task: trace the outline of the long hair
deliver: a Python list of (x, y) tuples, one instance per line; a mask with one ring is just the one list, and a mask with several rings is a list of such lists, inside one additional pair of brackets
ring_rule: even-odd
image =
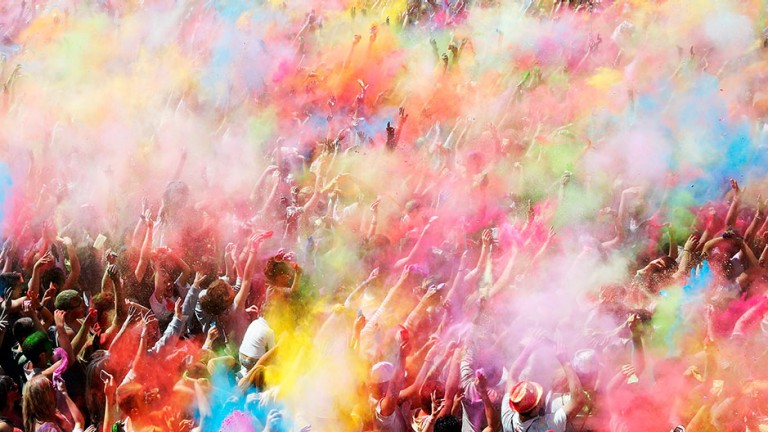
[(51, 381), (42, 375), (38, 375), (30, 380), (24, 387), (22, 407), (24, 428), (29, 432), (34, 432), (36, 422), (56, 421), (56, 405), (55, 392), (53, 387)]

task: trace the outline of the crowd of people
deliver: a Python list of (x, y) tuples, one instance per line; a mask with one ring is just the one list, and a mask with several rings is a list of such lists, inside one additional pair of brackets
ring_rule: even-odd
[[(600, 65), (635, 71), (633, 87), (622, 100), (637, 118), (644, 54), (627, 48), (626, 40), (641, 32), (625, 19), (630, 2), (527, 2), (514, 9), (531, 21), (587, 22), (603, 12), (616, 27), (613, 36), (576, 38), (585, 46), (532, 60), (521, 54), (515, 61), (534, 65), (519, 80), (489, 73), (466, 81), (464, 56), (481, 56), (481, 41), (457, 37), (446, 44), (419, 32), (426, 28), (459, 28), (477, 10), (495, 10), (496, 2), (409, 2), (399, 16), (369, 26), (368, 42), (354, 34), (348, 53), (332, 65), (279, 64), (270, 82), (243, 102), (285, 119), (272, 137), (255, 151), (257, 172), (243, 149), (221, 169), (200, 150), (176, 145), (174, 154), (119, 159), (121, 166), (87, 162), (108, 148), (90, 153), (88, 141), (64, 156), (52, 143), (7, 160), (13, 183), (0, 189), (4, 199), (0, 283), (0, 432), (278, 431), (479, 432), (768, 431), (768, 220), (760, 175), (720, 176), (713, 169), (703, 175), (686, 165), (637, 170), (663, 151), (657, 144), (626, 142), (630, 159), (587, 137), (613, 133), (618, 120), (600, 116), (592, 123), (573, 121), (574, 106), (540, 115), (536, 103), (577, 84), (579, 69), (590, 72), (589, 84), (608, 92), (617, 81)], [(394, 102), (397, 52), (392, 27), (429, 45), (436, 90), (423, 104)], [(285, 35), (294, 57), (319, 59), (334, 26), (331, 15), (313, 9), (300, 21), (271, 31)], [(21, 67), (8, 72), (3, 62), (3, 114), (24, 113)], [(721, 60), (716, 47), (710, 53), (683, 55), (671, 78), (696, 77)], [(482, 120), (463, 113), (456, 101), (486, 91), (505, 95)], [(175, 112), (203, 113), (207, 102), (187, 88)], [(38, 43), (21, 19), (36, 13), (23, 8), (6, 37)], [(92, 7), (118, 21), (133, 6), (106, 4)], [(222, 131), (233, 108), (217, 106), (210, 116)], [(251, 32), (251, 15), (239, 12), (229, 26)], [(744, 156), (731, 148), (722, 154), (751, 169)], [(719, 74), (739, 76), (732, 63), (724, 62)], [(695, 184), (709, 187), (699, 195), (682, 195)], [(582, 127), (596, 129), (577, 138), (568, 131)], [(352, 7), (351, 20), (366, 11)], [(179, 39), (195, 40), (195, 29)], [(757, 113), (731, 109), (728, 115)]]

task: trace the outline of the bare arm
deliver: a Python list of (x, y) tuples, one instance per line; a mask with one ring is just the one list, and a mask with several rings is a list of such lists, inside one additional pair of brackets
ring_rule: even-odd
[(272, 173), (273, 184), (272, 188), (268, 196), (265, 200), (259, 212), (263, 214), (267, 211), (274, 200), (278, 190), (280, 182), (280, 172), (277, 170)]
[(569, 398), (564, 407), (568, 419), (571, 420), (581, 411), (586, 401), (580, 380), (568, 361), (564, 363), (561, 363), (567, 379), (569, 390)]
[(626, 237), (626, 233), (625, 229), (628, 210), (627, 211), (629, 196), (639, 194), (641, 190), (639, 187), (631, 187), (622, 191), (617, 216), (615, 220), (616, 230), (616, 235), (612, 240), (602, 243), (602, 247), (605, 249), (610, 249), (619, 245), (623, 242)]
[(731, 227), (735, 225), (738, 214), (739, 207), (741, 196), (741, 191), (738, 184), (736, 180), (732, 179), (731, 178), (730, 183), (733, 190), (734, 194), (732, 201), (727, 214), (725, 222), (726, 228)]
[(376, 233), (377, 228), (378, 224), (378, 208), (380, 204), (381, 198), (379, 195), (370, 206), (372, 216), (369, 228), (367, 232), (367, 238), (369, 239), (373, 237)]
[(82, 325), (75, 336), (72, 342), (72, 349), (75, 356), (79, 356), (88, 339), (89, 334), (91, 326), (95, 323), (96, 319), (95, 313), (91, 313), (89, 312), (86, 317)]
[(237, 311), (241, 311), (245, 309), (245, 303), (250, 293), (251, 281), (257, 258), (257, 253), (261, 242), (271, 237), (273, 233), (270, 231), (266, 231), (253, 235), (250, 241), (250, 248), (248, 258), (242, 280), (242, 285), (234, 300), (234, 309)]
[(67, 250), (68, 258), (70, 262), (70, 272), (65, 281), (63, 286), (63, 290), (75, 289), (74, 288), (79, 278), (81, 270), (79, 259), (77, 255), (76, 250), (70, 237), (65, 237), (61, 239)]
[(437, 218), (436, 216), (433, 216), (423, 229), (417, 241), (414, 245), (409, 254), (405, 257), (399, 260), (394, 264), (393, 269), (397, 270), (403, 267), (411, 262), (424, 243), (424, 239), (432, 224)]
[(764, 214), (764, 210), (765, 202), (762, 197), (758, 197), (756, 212), (754, 217), (746, 231), (744, 235), (745, 240), (749, 245), (753, 245), (754, 240), (757, 233), (758, 229), (763, 223), (765, 219)]
[(350, 308), (352, 306), (352, 302), (356, 300), (357, 298), (370, 283), (377, 278), (379, 273), (379, 269), (375, 268), (371, 273), (368, 278), (361, 283), (358, 287), (349, 294), (345, 300), (344, 305), (346, 308)]
[(78, 407), (70, 397), (67, 392), (65, 383), (61, 383), (61, 384), (58, 390), (65, 400), (65, 402), (75, 424), (75, 428), (78, 428), (82, 430), (85, 425), (85, 419), (82, 413)]
[(312, 211), (319, 200), (321, 192), (323, 178), (318, 170), (315, 177), (315, 183), (312, 196), (311, 196), (302, 207), (304, 211), (305, 216), (309, 214)]
[(151, 219), (147, 219), (146, 222), (147, 227), (144, 240), (142, 246), (138, 263), (134, 273), (138, 281), (142, 281), (150, 261), (151, 246), (153, 239), (153, 233), (154, 223)]
[(65, 350), (70, 360), (70, 365), (75, 361), (75, 357), (71, 343), (68, 335), (65, 329), (65, 318), (66, 312), (62, 310), (58, 310), (54, 312), (54, 317), (56, 329), (56, 333), (59, 347)]
[(449, 363), (449, 370), (445, 388), (445, 403), (439, 413), (433, 413), (433, 418), (439, 418), (447, 415), (451, 413), (453, 406), (454, 398), (459, 391), (460, 377), (460, 370), (459, 366), (462, 353), (462, 349), (455, 349)]
[(687, 276), (691, 268), (693, 260), (693, 253), (698, 247), (698, 240), (694, 234), (691, 234), (684, 245), (680, 262), (678, 266), (678, 270), (674, 273), (672, 277), (674, 280), (681, 279)]
[(488, 385), (486, 377), (480, 371), (477, 375), (477, 382), (476, 386), (479, 395), (483, 403), (485, 413), (486, 421), (488, 425), (482, 432), (496, 432), (501, 431), (501, 416), (499, 411), (488, 395)]
[(249, 197), (250, 202), (255, 202), (260, 195), (261, 195), (261, 191), (266, 178), (279, 168), (275, 165), (269, 165), (264, 171), (254, 186)]
[(482, 243), (480, 255), (476, 265), (472, 270), (468, 272), (464, 278), (464, 282), (469, 284), (477, 280), (479, 274), (483, 265), (486, 264), (490, 251), (491, 245), (493, 238), (491, 230), (487, 229), (482, 232)]

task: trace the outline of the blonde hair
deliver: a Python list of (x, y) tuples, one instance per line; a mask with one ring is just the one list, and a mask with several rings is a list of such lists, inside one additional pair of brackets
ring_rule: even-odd
[(42, 375), (38, 375), (27, 382), (24, 388), (22, 405), (23, 421), (25, 430), (29, 432), (34, 432), (35, 428), (36, 422), (44, 423), (48, 421), (56, 422), (56, 405), (55, 392), (51, 381)]

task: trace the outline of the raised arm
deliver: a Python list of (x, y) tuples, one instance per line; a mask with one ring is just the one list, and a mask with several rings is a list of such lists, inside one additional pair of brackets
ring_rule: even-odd
[(257, 254), (261, 243), (273, 235), (273, 231), (263, 231), (253, 235), (250, 240), (250, 248), (248, 258), (242, 279), (242, 285), (235, 297), (234, 302), (234, 309), (237, 311), (243, 311), (245, 308), (245, 303), (250, 293), (253, 273), (257, 258)]
[(441, 410), (437, 413), (432, 412), (435, 419), (445, 416), (451, 413), (453, 408), (454, 398), (459, 391), (460, 383), (460, 360), (462, 352), (458, 343), (449, 362), (448, 376), (446, 380), (444, 404)]
[(368, 231), (367, 232), (367, 238), (369, 239), (373, 237), (376, 233), (377, 228), (378, 224), (378, 208), (381, 201), (381, 197), (377, 195), (377, 197), (370, 206), (372, 216)]
[(470, 284), (476, 281), (480, 273), (482, 267), (486, 264), (490, 251), (491, 245), (493, 241), (493, 236), (490, 229), (485, 229), (482, 233), (482, 242), (481, 251), (476, 266), (470, 271), (467, 274), (464, 278), (464, 282)]
[(65, 290), (74, 289), (79, 278), (81, 270), (79, 259), (77, 255), (75, 247), (71, 238), (67, 237), (64, 237), (60, 239), (67, 249), (68, 258), (70, 262), (70, 272), (65, 281), (62, 289)]
[(40, 278), (42, 273), (46, 270), (52, 267), (54, 263), (53, 255), (49, 252), (48, 252), (40, 258), (34, 265), (32, 274), (28, 286), (31, 292), (33, 290), (36, 295), (39, 295), (41, 286)]
[(725, 220), (725, 224), (726, 228), (733, 227), (735, 224), (737, 219), (740, 201), (741, 199), (741, 191), (737, 182), (735, 179), (730, 179), (730, 184), (734, 193), (732, 201), (730, 206)]
[(344, 305), (347, 308), (353, 307), (352, 306), (353, 301), (356, 301), (359, 296), (370, 283), (378, 277), (379, 273), (379, 268), (374, 268), (366, 280), (365, 280), (356, 288), (349, 294), (345, 300)]
[(267, 211), (274, 200), (278, 190), (280, 182), (280, 170), (276, 170), (272, 173), (272, 177), (273, 183), (272, 188), (269, 194), (263, 203), (259, 213), (263, 214)]
[(79, 356), (82, 350), (85, 346), (89, 336), (91, 326), (96, 322), (96, 310), (91, 309), (86, 316), (85, 319), (77, 333), (72, 341), (72, 350), (75, 356)]
[(578, 377), (567, 358), (563, 353), (558, 353), (558, 361), (560, 362), (565, 373), (568, 384), (570, 398), (565, 404), (564, 409), (568, 420), (572, 420), (582, 409), (586, 401), (582, 386)]
[(424, 242), (424, 239), (431, 226), (433, 222), (439, 218), (436, 216), (432, 216), (424, 227), (418, 239), (407, 256), (399, 260), (394, 264), (393, 269), (397, 270), (401, 268), (410, 263), (421, 248)]
[(154, 221), (150, 217), (145, 219), (146, 226), (146, 230), (144, 239), (140, 253), (139, 261), (135, 270), (135, 276), (138, 281), (142, 281), (150, 261), (151, 249), (153, 238)]
[(488, 393), (488, 383), (486, 378), (482, 371), (478, 371), (476, 374), (476, 388), (483, 404), (486, 420), (488, 426), (482, 432), (497, 432), (501, 431), (501, 416), (499, 411), (491, 399)]
[[(309, 199), (305, 203), (302, 207), (304, 215), (307, 215), (312, 211), (319, 200), (321, 193), (323, 178), (319, 169), (315, 175), (315, 182), (313, 192)], [(338, 177), (333, 180), (335, 181), (339, 178)]]
[(628, 203), (630, 196), (639, 194), (641, 191), (641, 187), (631, 187), (622, 191), (619, 204), (618, 212), (615, 221), (616, 236), (612, 239), (601, 244), (603, 249), (610, 249), (616, 247), (622, 243), (626, 237), (626, 222), (628, 211)]
[(698, 239), (695, 234), (691, 234), (686, 241), (680, 258), (680, 262), (678, 266), (678, 270), (672, 276), (673, 280), (685, 278), (689, 273), (693, 263), (693, 255), (698, 247)]
[(69, 337), (65, 329), (66, 322), (65, 321), (66, 311), (60, 310), (56, 310), (54, 314), (54, 320), (56, 329), (56, 333), (59, 347), (65, 350), (69, 358), (70, 366), (75, 360), (75, 356), (73, 350)]
[(255, 202), (260, 195), (266, 178), (273, 173), (278, 170), (278, 165), (269, 165), (263, 172), (254, 186), (249, 197), (250, 202)]
[(756, 210), (755, 215), (749, 226), (745, 232), (744, 237), (745, 241), (750, 245), (754, 245), (754, 240), (758, 230), (760, 226), (762, 226), (765, 219), (764, 214), (765, 201), (760, 195), (757, 199)]

